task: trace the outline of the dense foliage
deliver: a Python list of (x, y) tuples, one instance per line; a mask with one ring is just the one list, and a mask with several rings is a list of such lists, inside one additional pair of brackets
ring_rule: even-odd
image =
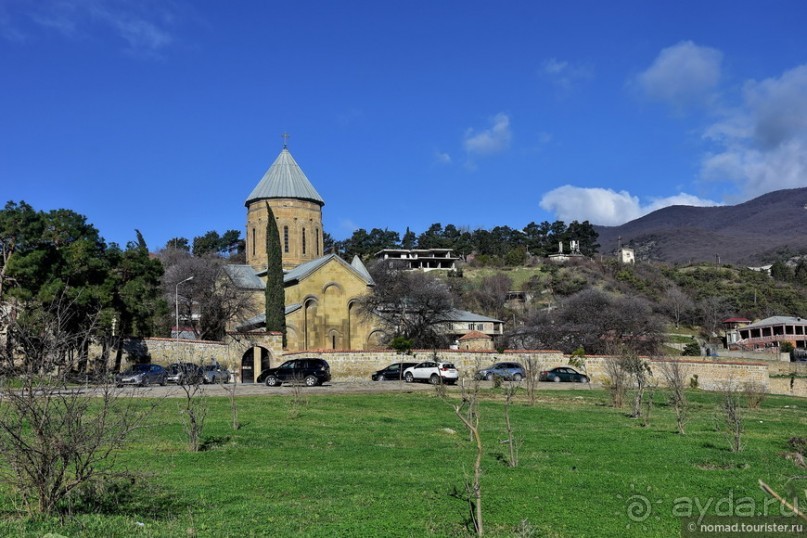
[[(107, 245), (93, 226), (81, 215), (66, 209), (38, 212), (24, 202), (8, 202), (0, 214), (0, 245), (2, 252), (0, 263), (0, 300), (5, 306), (4, 313), (7, 317), (0, 319), (6, 328), (20, 312), (44, 311), (56, 302), (69, 305), (71, 324), (65, 329), (75, 333), (89, 331), (107, 347), (115, 332), (113, 326), (117, 325), (117, 334), (132, 334), (138, 336), (149, 336), (154, 333), (165, 310), (165, 304), (160, 295), (160, 280), (163, 271), (160, 262), (151, 258), (142, 235), (136, 231), (137, 239), (122, 249), (116, 244)], [(83, 348), (71, 350), (70, 366), (80, 369), (86, 368), (86, 341)], [(15, 335), (10, 330), (7, 347), (13, 346)]]
[(266, 331), (272, 331), (281, 332), (283, 336), (283, 344), (286, 344), (285, 297), (282, 263), (282, 253), (277, 225), (273, 211), (267, 202), (266, 206), (267, 212), (266, 243), (267, 261), (267, 276), (265, 292), (265, 309)]
[(402, 239), (398, 232), (385, 229), (373, 228), (370, 232), (358, 228), (349, 239), (334, 242), (335, 251), (350, 260), (355, 254), (366, 260), (382, 249), (397, 248), (418, 248), (423, 249), (446, 248), (465, 259), (473, 254), (480, 264), (505, 265), (522, 265), (528, 256), (543, 257), (559, 251), (559, 243), (564, 243), (564, 251), (568, 252), (569, 241), (578, 241), (581, 254), (590, 256), (598, 251), (597, 233), (588, 221), (581, 222), (573, 221), (567, 226), (562, 220), (551, 223), (545, 221), (540, 224), (532, 222), (520, 230), (500, 225), (489, 230), (479, 229), (472, 231), (449, 224), (444, 227), (439, 223), (433, 224), (418, 237), (407, 228)]

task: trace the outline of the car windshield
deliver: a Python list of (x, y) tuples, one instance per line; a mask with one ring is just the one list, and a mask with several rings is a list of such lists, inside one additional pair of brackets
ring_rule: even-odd
[(293, 361), (287, 361), (281, 364), (282, 365), (278, 368), (285, 369), (289, 369), (293, 368), (295, 361), (291, 360)]
[(456, 367), (451, 363), (443, 363), (441, 366), (446, 369), (453, 369)]
[(132, 366), (129, 370), (130, 372), (135, 373), (148, 372), (151, 366), (152, 365), (146, 364), (140, 364)]

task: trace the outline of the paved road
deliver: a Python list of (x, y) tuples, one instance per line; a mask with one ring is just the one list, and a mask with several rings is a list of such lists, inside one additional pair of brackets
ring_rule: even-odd
[[(290, 395), (297, 389), (302, 390), (309, 394), (348, 394), (398, 392), (408, 393), (422, 391), (434, 391), (435, 387), (427, 383), (410, 383), (391, 381), (382, 382), (362, 381), (331, 381), (322, 386), (312, 387), (293, 387), (285, 384), (279, 387), (268, 387), (262, 384), (208, 385), (201, 385), (200, 389), (208, 396), (227, 396), (230, 389), (235, 388), (236, 395), (243, 396), (267, 396)], [(131, 395), (141, 397), (185, 397), (184, 388), (173, 385), (168, 385), (164, 387), (157, 386), (141, 387), (126, 387), (119, 389)], [(577, 383), (559, 383), (543, 382), (538, 385), (539, 390), (577, 390), (586, 388), (588, 385)], [(446, 387), (449, 392), (458, 392), (462, 389), (457, 385)], [(492, 388), (492, 382), (482, 381), (481, 386), (485, 388)], [(592, 384), (591, 388), (599, 388), (598, 384)]]

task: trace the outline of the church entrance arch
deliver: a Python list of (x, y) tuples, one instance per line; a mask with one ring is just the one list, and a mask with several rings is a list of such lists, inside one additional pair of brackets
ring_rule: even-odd
[(271, 361), (271, 354), (269, 350), (260, 346), (255, 346), (245, 351), (241, 359), (241, 379), (242, 383), (254, 383), (257, 376), (260, 372), (270, 367)]

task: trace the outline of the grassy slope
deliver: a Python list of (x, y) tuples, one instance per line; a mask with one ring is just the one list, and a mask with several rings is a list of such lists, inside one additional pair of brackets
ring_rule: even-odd
[[(470, 472), (473, 452), (450, 407), (432, 395), (399, 393), (380, 395), (313, 396), (297, 418), (289, 419), (289, 400), (278, 397), (240, 399), (240, 413), (244, 426), (239, 432), (230, 431), (227, 399), (211, 399), (205, 436), (210, 446), (204, 453), (186, 453), (176, 401), (162, 401), (152, 427), (142, 432), (119, 460), (131, 468), (154, 472), (152, 491), (142, 492), (114, 508), (115, 515), (77, 513), (60, 529), (56, 520), (30, 521), (7, 512), (0, 524), (0, 535), (39, 536), (50, 530), (68, 536), (242, 536), (462, 536), (467, 506), (450, 495), (453, 488), (463, 488), (463, 476)], [(483, 486), (487, 532), (492, 536), (510, 536), (525, 518), (540, 536), (673, 536), (679, 533), (680, 521), (671, 514), (673, 499), (680, 497), (717, 498), (750, 496), (760, 502), (765, 498), (756, 485), (759, 477), (782, 491), (790, 475), (805, 474), (781, 456), (788, 438), (807, 431), (807, 400), (770, 397), (760, 410), (747, 411), (746, 451), (734, 454), (714, 425), (716, 394), (692, 393), (694, 412), (685, 437), (675, 434), (673, 414), (661, 402), (660, 394), (648, 429), (606, 405), (604, 391), (543, 392), (538, 406), (517, 405), (511, 410), (516, 432), (521, 440), (521, 466), (511, 470), (499, 460), (505, 453), (501, 397), (493, 391), (487, 394), (481, 410), (485, 447)], [(655, 508), (650, 518), (634, 523), (625, 515), (630, 496), (644, 494)], [(3, 494), (2, 507), (11, 506)]]

